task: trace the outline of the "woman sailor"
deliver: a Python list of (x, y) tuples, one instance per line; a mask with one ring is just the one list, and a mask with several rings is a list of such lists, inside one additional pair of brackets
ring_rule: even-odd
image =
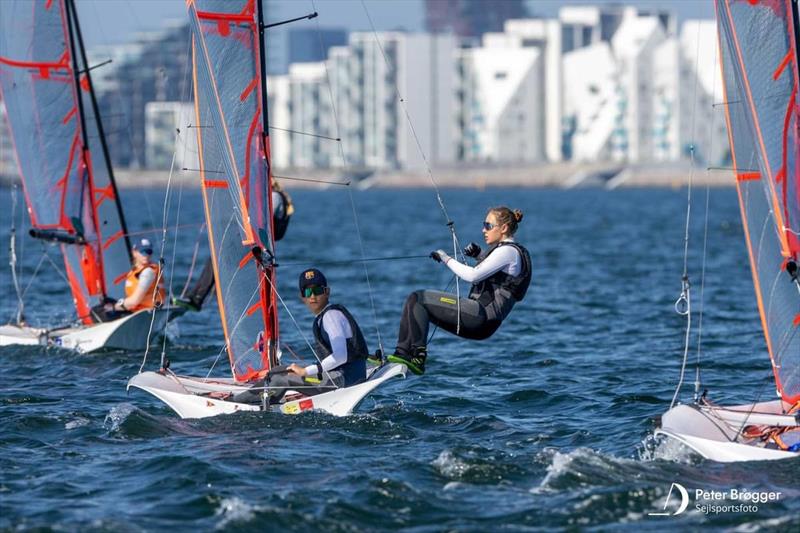
[(455, 294), (432, 290), (419, 290), (410, 294), (406, 300), (401, 318), (397, 344), (394, 354), (387, 357), (389, 361), (407, 365), (410, 371), (418, 375), (424, 374), (427, 353), (426, 348), (430, 322), (463, 338), (479, 340), (488, 338), (496, 331), (518, 301), (524, 298), (531, 279), (531, 262), (529, 252), (513, 238), (524, 213), (504, 207), (491, 208), (487, 213), (483, 225), (483, 236), (489, 248), (483, 253), (477, 244), (471, 243), (464, 250), (465, 255), (477, 258), (477, 266), (471, 267), (452, 258), (442, 249), (430, 254), (433, 259), (446, 265), (455, 275), (472, 285), (469, 296), (458, 299)]

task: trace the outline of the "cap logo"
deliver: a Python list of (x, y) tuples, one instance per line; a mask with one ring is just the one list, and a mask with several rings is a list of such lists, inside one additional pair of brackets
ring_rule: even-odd
[(305, 279), (308, 280), (313, 279), (315, 274), (314, 271), (306, 271), (304, 275), (305, 275)]

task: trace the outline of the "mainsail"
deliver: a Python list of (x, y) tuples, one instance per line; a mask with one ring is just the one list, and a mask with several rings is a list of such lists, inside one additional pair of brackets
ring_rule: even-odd
[(130, 267), (130, 248), (122, 212), (107, 152), (102, 138), (103, 132), (72, 0), (37, 0), (0, 3), (0, 92), (5, 102), (11, 132), (34, 233), (43, 238), (61, 243), (67, 275), (79, 317), (87, 324), (92, 322), (89, 313), (93, 298), (124, 296), (124, 278)]
[(796, 4), (790, 0), (716, 0), (718, 26), (730, 146), (759, 311), (771, 359), (778, 391), (784, 400), (791, 403), (800, 402), (800, 283), (797, 279), (796, 266), (800, 257), (800, 158), (800, 99), (798, 95), (797, 19)]
[(193, 75), (200, 174), (219, 308), (233, 375), (239, 382), (251, 379), (270, 367), (276, 356), (278, 331), (275, 284), (269, 165), (269, 147), (262, 109), (265, 98), (262, 71), (263, 52), (254, 0), (189, 0), (189, 8), (193, 56)]

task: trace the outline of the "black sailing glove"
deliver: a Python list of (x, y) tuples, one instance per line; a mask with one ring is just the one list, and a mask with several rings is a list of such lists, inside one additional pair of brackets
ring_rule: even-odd
[(462, 251), (466, 257), (477, 258), (482, 252), (481, 248), (478, 244), (474, 242), (470, 242)]
[(437, 262), (442, 262), (446, 263), (451, 257), (443, 250), (439, 249), (430, 253), (430, 257)]

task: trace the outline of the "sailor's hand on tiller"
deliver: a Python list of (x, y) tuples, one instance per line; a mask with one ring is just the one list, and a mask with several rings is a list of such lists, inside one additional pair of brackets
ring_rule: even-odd
[(288, 366), (287, 371), (291, 373), (293, 373), (301, 377), (305, 377), (307, 374), (305, 368), (293, 363)]

